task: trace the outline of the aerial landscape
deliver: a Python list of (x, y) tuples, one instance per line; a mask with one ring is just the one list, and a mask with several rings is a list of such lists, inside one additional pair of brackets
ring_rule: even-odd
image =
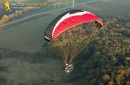
[[(10, 4), (10, 10), (6, 11), (4, 4), (6, 0), (1, 0), (0, 3), (0, 85), (130, 85), (130, 0), (7, 0)], [(99, 19), (97, 24), (92, 22), (88, 23), (82, 23), (75, 26), (70, 26), (71, 29), (69, 29), (63, 33), (57, 35), (55, 39), (50, 42), (48, 42), (44, 39), (47, 28), (52, 27), (54, 21), (55, 24), (56, 17), (63, 14), (64, 15), (71, 10), (75, 10), (75, 9), (87, 11), (93, 15), (97, 15)], [(15, 9), (11, 8), (11, 3), (42, 3), (42, 6), (39, 8), (31, 8)], [(69, 73), (64, 72), (63, 68), (65, 64), (73, 64), (73, 71)]]

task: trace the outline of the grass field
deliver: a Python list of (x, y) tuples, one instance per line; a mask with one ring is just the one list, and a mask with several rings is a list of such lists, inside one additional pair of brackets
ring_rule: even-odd
[[(0, 47), (9, 49), (21, 51), (26, 52), (35, 52), (39, 51), (42, 46), (45, 42), (43, 37), (44, 31), (48, 24), (58, 15), (62, 13), (60, 10), (59, 12), (53, 13), (52, 14), (54, 15), (50, 16), (43, 17), (27, 22), (22, 24), (9, 29), (2, 32), (0, 32)], [(112, 14), (118, 16), (126, 14), (129, 12), (130, 12), (130, 4), (127, 2), (130, 2), (129, 0), (124, 1), (118, 0), (102, 0), (102, 2), (96, 3), (89, 5), (84, 5), (77, 8), (84, 9), (93, 13), (100, 15), (110, 15)]]
[[(55, 3), (48, 4), (44, 7), (41, 7), (41, 9), (37, 11), (34, 11), (33, 13), (25, 15), (26, 16), (28, 16), (36, 14), (45, 12), (54, 10), (67, 7), (71, 7), (72, 5), (72, 1), (74, 0), (56, 0), (55, 4), (56, 3), (61, 2), (61, 3), (60, 7), (59, 5), (56, 5), (56, 9), (53, 4)], [(79, 4), (90, 1), (92, 0), (75, 0), (75, 5)], [(36, 2), (35, 0), (34, 2)], [(41, 0), (39, 0), (39, 1), (40, 1)], [(42, 2), (43, 2), (43, 1), (42, 0)]]
[(123, 0), (125, 1), (119, 0), (101, 0), (101, 2), (89, 5), (83, 6), (85, 7), (81, 7), (79, 8), (83, 9), (93, 12), (93, 13), (105, 16), (106, 15), (112, 15), (119, 16), (128, 14), (130, 11), (130, 0)]
[[(116, 16), (120, 15), (124, 15), (125, 13), (125, 15), (130, 12), (130, 0), (123, 0), (125, 1), (119, 0), (100, 0), (102, 1), (98, 2), (92, 4), (84, 5), (77, 7), (74, 8), (77, 9), (83, 9), (91, 12), (97, 14), (106, 16), (104, 15), (111, 15), (111, 14)], [(75, 5), (89, 1), (93, 1), (91, 0), (75, 0)], [(41, 10), (39, 10), (39, 14), (41, 11), (44, 12), (44, 10), (47, 11), (45, 10), (50, 9), (52, 8), (51, 7), (47, 7), (49, 8), (43, 9), (43, 11)], [(72, 5), (72, 1), (69, 0), (69, 1), (68, 5), (71, 6)], [(65, 0), (64, 2), (61, 3), (64, 3), (64, 7), (66, 2)], [(52, 5), (53, 8), (51, 9), (55, 9), (54, 8)], [(60, 0), (59, 1), (60, 3)], [(58, 7), (57, 8), (58, 10)]]
[(5, 48), (6, 48), (19, 51), (28, 52), (37, 52), (42, 46), (44, 42), (44, 36), (43, 38), (44, 30), (52, 19), (56, 16), (54, 15), (55, 16), (42, 17), (35, 20), (30, 21), (20, 25), (14, 27), (4, 31), (0, 32), (0, 47)]

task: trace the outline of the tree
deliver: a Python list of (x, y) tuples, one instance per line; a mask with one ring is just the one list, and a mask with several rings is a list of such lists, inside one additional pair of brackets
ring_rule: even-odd
[(89, 83), (89, 85), (96, 85), (97, 81), (96, 77), (95, 79), (92, 79)]
[(106, 81), (110, 80), (110, 76), (107, 74), (106, 73), (103, 77), (103, 80)]
[(9, 21), (9, 17), (7, 15), (3, 15), (2, 19), (1, 17), (2, 23), (3, 24)]
[(109, 81), (108, 85), (114, 85), (114, 83), (111, 79), (111, 81)]
[(10, 20), (14, 20), (15, 18), (15, 13), (14, 13), (12, 14), (11, 14), (8, 16)]

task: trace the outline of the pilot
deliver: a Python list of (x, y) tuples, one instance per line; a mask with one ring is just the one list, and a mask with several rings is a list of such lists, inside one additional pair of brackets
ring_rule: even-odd
[(66, 64), (63, 68), (63, 69), (66, 73), (70, 73), (73, 69), (71, 64), (69, 65), (70, 64)]

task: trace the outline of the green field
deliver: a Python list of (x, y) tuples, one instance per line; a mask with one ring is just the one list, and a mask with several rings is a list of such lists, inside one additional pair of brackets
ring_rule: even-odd
[[(15, 50), (25, 52), (29, 52), (33, 53), (38, 51), (40, 50), (42, 46), (45, 42), (43, 37), (44, 31), (48, 24), (57, 16), (63, 12), (59, 11), (55, 13), (53, 12), (51, 16), (41, 17), (37, 19), (28, 22), (22, 23), (21, 24), (21, 25), (16, 26), (2, 32), (0, 32), (0, 47)], [(116, 0), (114, 1), (110, 0), (108, 1), (104, 1), (88, 5), (84, 5), (76, 8), (84, 9), (91, 12), (96, 14), (98, 15), (102, 15), (104, 16), (113, 14), (114, 15), (118, 16), (126, 14), (128, 14), (129, 11), (130, 13), (130, 4), (127, 2), (130, 2), (129, 0), (126, 0), (126, 2), (120, 0)], [(45, 10), (47, 10), (50, 8), (48, 7), (49, 8)], [(63, 11), (65, 11), (64, 9)], [(128, 10), (125, 10), (126, 9)]]
[[(33, 14), (43, 13), (49, 11), (56, 10), (61, 8), (70, 7), (72, 6), (72, 1), (74, 0), (68, 0), (62, 1), (64, 0), (60, 1), (62, 0), (56, 0), (56, 2), (49, 4), (48, 3), (45, 7), (41, 7), (41, 9), (33, 12), (33, 13), (25, 15), (26, 16), (35, 15)], [(75, 5), (79, 4), (90, 1), (92, 0), (75, 0)], [(55, 3), (59, 3), (57, 2), (61, 2), (61, 3), (60, 7), (59, 5), (56, 5), (56, 9), (53, 4)], [(38, 1), (33, 1), (36, 2)], [(39, 1), (40, 3), (40, 0)], [(43, 1), (42, 0), (42, 2), (43, 2)]]
[(35, 52), (39, 51), (39, 50), (42, 46), (44, 42), (44, 36), (43, 38), (44, 32), (44, 30), (50, 22), (55, 16), (55, 15), (53, 16), (48, 16), (39, 18), (35, 20), (30, 21), (14, 27), (4, 31), (0, 32), (0, 47), (5, 48), (6, 48), (19, 51), (26, 52)]
[(130, 0), (123, 0), (125, 1), (119, 0), (101, 0), (101, 2), (92, 4), (91, 5), (81, 6), (83, 7), (78, 7), (78, 8), (86, 10), (98, 15), (107, 16), (114, 15), (115, 16), (119, 16), (128, 14), (130, 11), (129, 7), (130, 9)]

